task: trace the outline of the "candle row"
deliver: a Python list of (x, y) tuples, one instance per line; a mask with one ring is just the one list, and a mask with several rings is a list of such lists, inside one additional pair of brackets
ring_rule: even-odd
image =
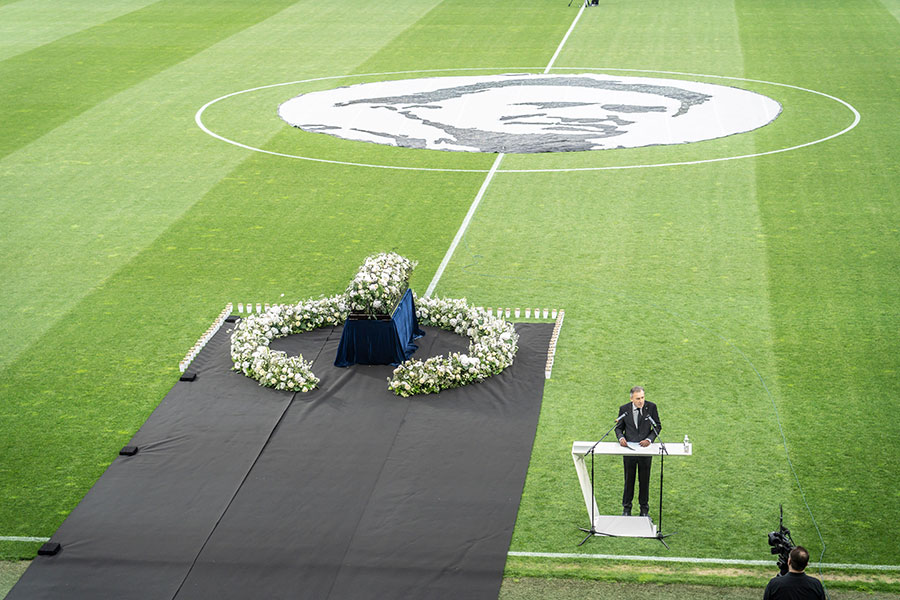
[[(502, 308), (496, 308), (496, 315), (500, 318), (521, 318), (524, 314), (524, 318), (532, 318), (532, 314), (534, 319), (556, 319), (560, 311), (555, 308), (551, 309), (545, 308)], [(237, 313), (242, 314), (246, 311), (247, 314), (257, 313), (261, 313), (269, 310), (271, 304), (265, 303), (237, 303)], [(480, 307), (493, 317), (495, 308), (490, 307), (486, 308)]]
[[(255, 303), (255, 312), (254, 309), (254, 303), (246, 303), (246, 314), (252, 314), (253, 312), (260, 313), (268, 311), (270, 307), (270, 303)], [(237, 312), (241, 314), (245, 313), (245, 305), (242, 303), (237, 303)]]
[[(524, 318), (532, 318), (532, 311), (535, 319), (550, 319), (548, 318), (556, 319), (559, 312), (559, 309), (535, 308), (536, 309), (527, 308), (523, 309), (519, 308), (496, 308), (496, 314), (498, 318), (512, 318), (510, 317), (520, 318), (524, 313)], [(491, 306), (487, 308), (479, 307), (486, 311), (489, 315), (494, 316), (494, 310)]]
[(229, 302), (215, 321), (198, 340), (184, 358), (179, 364), (180, 371), (184, 373), (196, 357), (209, 341), (218, 331), (227, 318), (232, 313), (233, 305)]
[(550, 379), (555, 358), (556, 345), (563, 322), (565, 312), (564, 310), (560, 310), (554, 326), (548, 350), (547, 360), (545, 370), (545, 378)]

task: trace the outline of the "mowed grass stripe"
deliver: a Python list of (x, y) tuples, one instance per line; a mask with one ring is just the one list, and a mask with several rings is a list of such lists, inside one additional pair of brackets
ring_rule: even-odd
[[(769, 263), (780, 387), (785, 393), (780, 402), (798, 472), (829, 548), (824, 561), (899, 564), (898, 545), (888, 542), (900, 536), (899, 520), (888, 517), (898, 504), (897, 469), (891, 458), (900, 446), (900, 431), (893, 416), (900, 407), (900, 345), (895, 334), (899, 330), (900, 262), (900, 205), (896, 202), (900, 178), (896, 150), (900, 141), (900, 118), (896, 110), (899, 23), (876, 1), (827, 2), (812, 6), (740, 0), (741, 29), (750, 75), (762, 74), (839, 95), (859, 109), (863, 122), (852, 132), (814, 149), (758, 161), (757, 181)], [(816, 535), (807, 517), (798, 523), (792, 518), (793, 538), (804, 545)], [(766, 48), (777, 48), (781, 60), (774, 61)]]
[(880, 0), (882, 4), (890, 13), (894, 18), (900, 21), (900, 0)]
[[(548, 382), (542, 416), (512, 548), (571, 552), (586, 515), (568, 452), (574, 439), (595, 439), (604, 431), (633, 384), (644, 383), (664, 414), (666, 440), (675, 441), (689, 433), (699, 451), (693, 458), (667, 461), (667, 527), (691, 532), (676, 540), (681, 552), (694, 556), (715, 556), (716, 547), (732, 556), (753, 557), (757, 543), (747, 532), (767, 520), (779, 499), (790, 499), (790, 481), (780, 448), (771, 403), (753, 367), (774, 376), (764, 246), (760, 238), (754, 162), (623, 172), (513, 175), (498, 174), (437, 292), (492, 306), (562, 306), (567, 315), (552, 379)], [(652, 2), (645, 5), (605, 6), (603, 12), (587, 12), (561, 55), (559, 66), (595, 64), (742, 75), (743, 67), (734, 4), (685, 3), (676, 7)], [(621, 460), (598, 460), (598, 499), (607, 515), (621, 509)], [(593, 551), (656, 553), (666, 549), (643, 541), (598, 539), (592, 542)], [(736, 136), (727, 142), (737, 154), (754, 151), (753, 137)], [(721, 455), (740, 457), (750, 454), (754, 461), (721, 461)], [(753, 364), (741, 357), (740, 347), (753, 356)]]
[[(101, 443), (72, 464), (67, 457), (41, 467), (35, 453), (41, 450), (30, 441), (42, 435), (49, 422), (61, 436), (71, 435), (75, 444), (90, 450), (96, 441), (78, 443), (81, 430), (108, 442), (106, 436), (128, 437), (171, 384), (176, 362), (220, 306), (220, 300), (185, 307), (189, 318), (178, 324), (178, 315), (170, 314), (174, 296), (170, 296), (166, 272), (171, 255), (181, 255), (192, 262), (198, 244), (188, 239), (181, 246), (165, 245), (165, 255), (153, 271), (143, 274), (143, 283), (124, 296), (140, 298), (134, 306), (155, 306), (167, 331), (158, 335), (169, 344), (165, 358), (144, 373), (144, 353), (153, 353), (154, 347), (128, 342), (130, 350), (120, 354), (118, 344), (89, 334), (99, 319), (98, 336), (122, 336), (121, 319), (109, 306), (130, 304), (105, 295), (102, 302), (86, 301), (79, 306), (73, 290), (85, 290), (85, 284), (67, 285), (58, 290), (45, 283), (43, 292), (65, 307), (66, 325), (42, 337), (37, 335), (31, 352), (3, 375), (10, 378), (2, 397), (10, 399), (2, 416), (5, 465), (9, 468), (4, 479), (4, 497), (9, 498), (10, 511), (0, 515), (5, 531), (51, 531), (61, 519), (59, 511), (67, 512), (108, 463), (109, 446)], [(237, 71), (236, 78), (262, 60), (246, 49), (258, 43), (261, 54), (275, 47), (292, 49), (281, 54), (285, 63), (256, 68), (255, 77), (280, 79), (296, 75), (293, 69), (328, 69), (347, 71), (379, 45), (379, 37), (399, 30), (426, 5), (408, 6), (375, 2), (357, 12), (366, 18), (358, 22), (337, 20), (332, 12), (317, 10), (312, 17), (309, 4), (289, 12), (284, 21), (254, 28), (218, 50), (190, 60), (159, 80), (135, 88), (131, 98), (122, 98), (120, 109), (148, 94), (176, 103), (134, 132), (128, 130), (140, 114), (141, 106), (131, 108), (117, 128), (123, 138), (134, 135), (140, 143), (121, 146), (130, 150), (124, 164), (115, 163), (113, 170), (103, 157), (110, 147), (97, 147), (91, 174), (106, 180), (118, 191), (101, 198), (90, 197), (97, 180), (86, 176), (81, 188), (85, 201), (96, 200), (89, 210), (82, 204), (70, 207), (59, 199), (47, 203), (48, 217), (63, 207), (72, 225), (93, 226), (98, 219), (102, 221), (94, 235), (129, 237), (142, 234), (151, 221), (164, 229), (172, 215), (178, 215), (186, 203), (193, 204), (193, 186), (220, 179), (228, 172), (215, 175), (218, 169), (253, 157), (209, 138), (193, 128), (192, 113), (207, 97), (209, 86), (239, 86), (238, 79), (221, 81), (215, 67), (225, 62)], [(122, 366), (122, 360), (135, 367), (137, 381), (148, 375), (163, 387), (149, 388), (149, 404), (131, 398), (122, 405), (122, 385), (107, 381), (107, 392), (90, 383), (111, 364)], [(232, 225), (252, 215), (266, 215), (243, 180), (231, 178), (228, 183), (237, 213), (228, 215)], [(251, 241), (265, 247), (266, 224), (285, 221), (277, 213), (236, 226), (254, 232)], [(29, 379), (34, 361), (53, 366), (61, 379)], [(223, 295), (229, 299), (268, 292), (255, 279), (249, 288)], [(55, 490), (48, 497), (49, 503), (38, 502), (34, 509), (20, 513), (12, 508), (21, 502), (29, 505), (48, 490)], [(324, 43), (325, 38), (348, 37), (337, 57)], [(115, 197), (134, 194), (153, 203), (124, 206)], [(306, 27), (320, 30), (304, 37), (309, 47), (296, 44), (296, 35)], [(236, 279), (227, 274), (227, 268), (215, 272), (223, 285), (232, 286)], [(289, 254), (273, 259), (273, 264), (285, 260), (292, 265), (298, 260), (295, 247)], [(269, 268), (248, 258), (247, 268), (265, 275)], [(307, 188), (303, 182), (290, 178), (292, 197)], [(56, 320), (37, 319), (27, 331), (52, 325)], [(143, 318), (138, 315), (137, 321), (130, 319), (129, 329), (140, 332)], [(61, 338), (73, 340), (71, 351), (60, 352)], [(98, 408), (85, 408), (87, 422), (79, 421), (81, 402)], [(126, 423), (122, 428), (97, 426), (103, 421)], [(59, 486), (59, 468), (65, 471), (66, 487)], [(171, 115), (180, 113), (185, 123), (172, 123)], [(281, 167), (292, 173), (292, 161), (280, 161)], [(53, 199), (54, 194), (35, 194), (39, 201)], [(85, 260), (96, 260), (89, 248), (83, 249)], [(158, 295), (145, 295), (144, 286), (157, 289)], [(74, 186), (59, 174), (57, 185)], [(205, 228), (195, 234), (201, 240), (211, 233)], [(294, 281), (295, 272), (283, 276), (282, 281)], [(9, 549), (9, 553), (28, 552), (30, 548)], [(289, 211), (301, 214), (292, 203), (286, 203)], [(181, 338), (172, 328), (172, 318), (181, 332)], [(240, 256), (226, 252), (228, 262)], [(357, 198), (350, 190), (343, 189), (348, 198)], [(187, 81), (195, 82), (197, 87), (181, 86)], [(259, 164), (252, 165), (253, 173), (259, 174)], [(58, 389), (67, 388), (71, 389), (57, 397)], [(68, 486), (78, 486), (72, 496)], [(123, 219), (123, 208), (132, 218)], [(169, 96), (178, 90), (177, 101)], [(278, 121), (273, 130), (285, 127)], [(41, 257), (52, 262), (52, 255)]]
[(3, 83), (4, 93), (0, 106), (0, 157), (5, 156), (109, 97), (189, 57), (223, 39), (290, 6), (296, 0), (266, 0), (250, 3), (239, 0), (161, 0), (156, 3), (83, 31), (0, 62), (0, 79)]
[(80, 0), (22, 0), (8, 4), (0, 3), (0, 61), (83, 30), (145, 6), (158, 0), (121, 0), (115, 3), (101, 4), (86, 3)]
[[(59, 320), (65, 317), (84, 295), (129, 261), (250, 154), (204, 135), (193, 122), (194, 112), (213, 97), (257, 83), (298, 79), (298, 75), (349, 72), (432, 6), (423, 2), (400, 4), (383, 0), (354, 10), (360, 20), (342, 19), (343, 9), (335, 4), (325, 8), (310, 1), (299, 3), (106, 100), (0, 161), (0, 252), (6, 259), (0, 266), (0, 307), (16, 325), (0, 341), (0, 369)], [(263, 140), (288, 127), (275, 115), (275, 107), (293, 92), (261, 104), (220, 114), (241, 132), (249, 129)], [(339, 50), (330, 41), (344, 39)], [(254, 206), (248, 202), (247, 214), (253, 214)], [(245, 188), (235, 193), (246, 196)]]
[[(125, 178), (152, 190), (153, 207), (128, 206), (129, 215), (146, 223), (155, 219), (165, 233), (136, 257), (128, 257), (84, 300), (74, 294), (61, 300), (69, 317), (34, 323), (44, 326), (3, 374), (0, 447), (3, 503), (0, 520), (4, 532), (38, 532), (49, 535), (105, 468), (117, 448), (132, 435), (173, 382), (178, 360), (227, 300), (279, 300), (282, 292), (295, 299), (341, 290), (364, 256), (379, 248), (396, 247), (392, 226), (412, 217), (417, 226), (405, 230), (416, 245), (408, 254), (426, 257), (434, 227), (444, 227), (440, 212), (452, 196), (438, 174), (427, 178), (411, 172), (399, 179), (384, 171), (299, 167), (297, 162), (248, 154), (205, 136), (193, 126), (193, 111), (209, 97), (211, 87), (234, 90), (250, 65), (260, 63), (253, 76), (276, 81), (297, 78), (297, 72), (351, 72), (357, 64), (431, 6), (420, 2), (405, 5), (386, 1), (357, 9), (359, 21), (342, 20), (310, 2), (281, 13), (279, 22), (257, 26), (125, 93), (165, 98), (176, 103), (135, 136), (144, 142), (136, 152), (155, 148), (151, 159), (135, 156), (113, 170), (99, 161), (121, 189)], [(197, 201), (176, 192), (183, 179), (207, 181), (211, 176), (220, 181), (187, 216), (182, 211)], [(110, 229), (127, 238), (135, 233), (107, 199), (92, 207), (99, 213), (111, 213), (98, 231), (108, 234)], [(26, 545), (0, 544), (0, 554), (19, 558), (35, 551)], [(65, 446), (80, 452), (41, 459), (47, 448)], [(190, 172), (242, 163), (237, 169), (219, 175)], [(213, 65), (226, 63), (237, 72), (221, 80)], [(288, 136), (296, 132), (276, 120), (265, 125)], [(325, 39), (347, 38), (339, 53), (325, 43)], [(87, 209), (80, 205), (66, 210), (68, 218), (75, 219)], [(166, 123), (181, 105), (185, 123)], [(280, 49), (282, 62), (262, 60), (274, 48)], [(125, 117), (117, 129), (125, 137), (133, 115)], [(398, 202), (396, 188), (419, 192)], [(474, 186), (463, 178), (451, 180), (449, 185)], [(310, 29), (302, 45), (295, 42), (306, 27)], [(432, 191), (434, 201), (428, 201), (419, 186)], [(163, 131), (144, 140), (156, 126)], [(335, 259), (335, 248), (342, 248), (343, 258)], [(246, 51), (258, 44), (260, 55)], [(109, 148), (96, 148), (98, 157)]]
[(495, 5), (474, 0), (453, 0), (440, 3), (419, 21), (361, 66), (358, 72), (379, 72), (399, 70), (481, 67), (509, 68), (530, 66), (542, 69), (549, 61), (577, 13), (577, 9), (568, 8), (564, 5), (550, 5), (541, 0), (527, 0), (517, 3), (514, 10), (501, 10)]

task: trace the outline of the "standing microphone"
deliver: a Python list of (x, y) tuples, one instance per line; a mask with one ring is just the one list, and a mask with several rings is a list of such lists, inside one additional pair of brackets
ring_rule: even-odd
[(623, 413), (616, 419), (615, 419), (613, 427), (610, 428), (585, 454), (589, 454), (593, 455), (594, 450), (599, 443), (602, 442), (615, 427), (626, 415)]
[[(648, 414), (645, 418), (649, 420), (654, 429), (658, 437), (661, 429), (657, 424), (652, 417)], [(665, 447), (665, 444), (660, 440), (661, 453), (668, 453)]]

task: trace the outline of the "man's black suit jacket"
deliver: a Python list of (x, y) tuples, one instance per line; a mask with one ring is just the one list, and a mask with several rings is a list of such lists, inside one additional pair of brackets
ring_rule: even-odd
[(656, 434), (653, 430), (651, 423), (645, 416), (650, 415), (657, 424), (657, 429), (661, 431), (661, 424), (655, 403), (646, 400), (641, 410), (639, 421), (639, 426), (635, 428), (633, 417), (633, 411), (634, 405), (630, 402), (624, 405), (619, 408), (619, 416), (625, 413), (625, 417), (617, 424), (616, 429), (617, 439), (624, 437), (627, 442), (639, 442), (646, 439), (652, 442), (656, 439)]

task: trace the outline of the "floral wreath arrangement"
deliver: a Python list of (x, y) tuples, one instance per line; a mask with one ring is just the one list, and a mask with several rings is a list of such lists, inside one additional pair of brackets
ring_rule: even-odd
[(235, 369), (256, 380), (263, 386), (290, 391), (309, 391), (317, 385), (320, 380), (312, 373), (311, 363), (300, 356), (289, 356), (283, 351), (274, 351), (269, 348), (271, 340), (293, 334), (307, 332), (323, 326), (340, 324), (347, 319), (348, 311), (345, 295), (339, 295), (318, 300), (307, 300), (294, 305), (274, 305), (264, 313), (247, 316), (241, 320), (233, 332), (231, 340), (231, 356)]
[(484, 309), (469, 306), (465, 299), (444, 299), (422, 298), (416, 300), (416, 313), (420, 325), (437, 327), (471, 338), (468, 354), (452, 353), (448, 356), (435, 356), (425, 360), (411, 359), (399, 365), (389, 380), (389, 389), (399, 396), (433, 393), (479, 381), (499, 373), (512, 364), (518, 348), (518, 339), (513, 324), (488, 314)]
[[(417, 263), (394, 253), (383, 253), (368, 257), (344, 294), (316, 300), (306, 300), (294, 305), (285, 304), (272, 306), (265, 313), (248, 315), (238, 323), (231, 337), (231, 355), (235, 370), (258, 381), (260, 385), (286, 391), (310, 391), (320, 381), (311, 371), (311, 363), (300, 356), (288, 356), (286, 352), (270, 350), (272, 339), (343, 323), (352, 312), (373, 317), (391, 312), (408, 288), (409, 275)], [(433, 393), (469, 384), (499, 373), (512, 364), (517, 350), (518, 337), (512, 324), (489, 314), (483, 309), (469, 306), (465, 299), (418, 298), (415, 302), (419, 324), (441, 328), (470, 338), (469, 352), (432, 357), (425, 360), (411, 359), (400, 364), (394, 371), (387, 388), (399, 396)]]

